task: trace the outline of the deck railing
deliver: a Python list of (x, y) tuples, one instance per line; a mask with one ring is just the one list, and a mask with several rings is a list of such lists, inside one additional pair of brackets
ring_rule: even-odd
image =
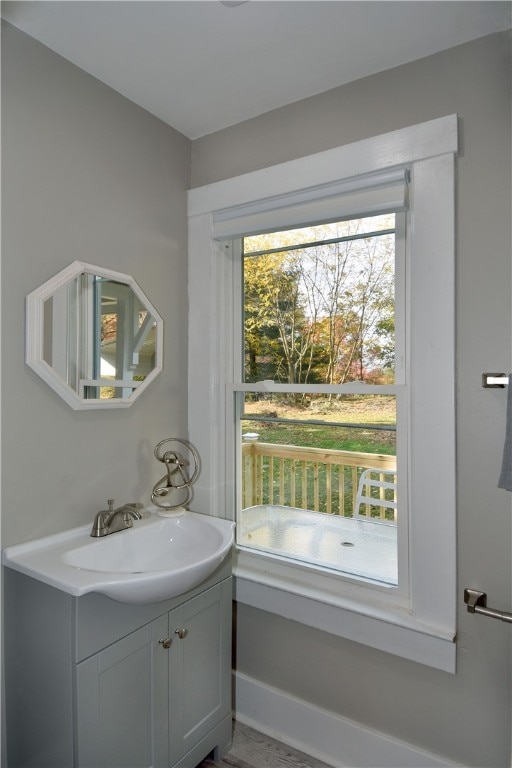
[(242, 443), (242, 499), (244, 508), (262, 504), (289, 506), (349, 516), (354, 513), (359, 478), (363, 470), (369, 468), (396, 470), (396, 457), (389, 455), (265, 443), (256, 441)]

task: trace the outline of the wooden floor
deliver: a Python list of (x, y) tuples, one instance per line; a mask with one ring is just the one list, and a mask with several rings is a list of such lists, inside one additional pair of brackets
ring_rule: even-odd
[(219, 763), (209, 759), (205, 760), (196, 768), (331, 768), (327, 764), (294, 749), (242, 724), (236, 723), (234, 727), (233, 744), (231, 750)]

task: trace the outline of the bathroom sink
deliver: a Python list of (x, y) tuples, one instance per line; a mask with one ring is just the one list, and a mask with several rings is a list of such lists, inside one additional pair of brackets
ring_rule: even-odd
[(5, 565), (76, 596), (97, 592), (121, 602), (134, 603), (156, 602), (180, 595), (199, 585), (212, 574), (228, 554), (234, 539), (234, 522), (187, 511), (179, 517), (167, 518), (158, 516), (153, 509), (145, 512), (143, 520), (134, 521), (133, 527), (98, 539), (90, 538), (90, 525), (5, 549), (1, 560)]

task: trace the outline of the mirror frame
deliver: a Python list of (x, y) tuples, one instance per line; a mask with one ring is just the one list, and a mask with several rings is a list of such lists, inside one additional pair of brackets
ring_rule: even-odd
[[(75, 410), (82, 410), (130, 407), (163, 369), (163, 320), (152, 304), (132, 276), (79, 261), (75, 261), (26, 296), (26, 341), (25, 360), (28, 366), (69, 405)], [(136, 386), (128, 397), (102, 399), (98, 398), (84, 399), (43, 359), (44, 327), (44, 303), (56, 290), (85, 272), (128, 285), (137, 297), (146, 307), (156, 322), (156, 333), (155, 366), (142, 382)]]

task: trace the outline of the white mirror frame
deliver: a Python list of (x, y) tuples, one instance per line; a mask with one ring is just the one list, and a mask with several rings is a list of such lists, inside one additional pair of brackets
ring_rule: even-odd
[[(69, 405), (75, 410), (82, 410), (130, 407), (161, 371), (163, 366), (163, 320), (134, 279), (128, 275), (79, 261), (75, 261), (26, 296), (26, 351), (25, 360), (28, 366)], [(83, 399), (43, 358), (44, 328), (44, 302), (57, 290), (85, 272), (128, 285), (154, 318), (156, 323), (156, 333), (155, 366), (142, 382), (138, 383), (129, 396), (121, 398), (98, 399), (100, 398)], [(110, 386), (118, 383), (109, 381)]]

